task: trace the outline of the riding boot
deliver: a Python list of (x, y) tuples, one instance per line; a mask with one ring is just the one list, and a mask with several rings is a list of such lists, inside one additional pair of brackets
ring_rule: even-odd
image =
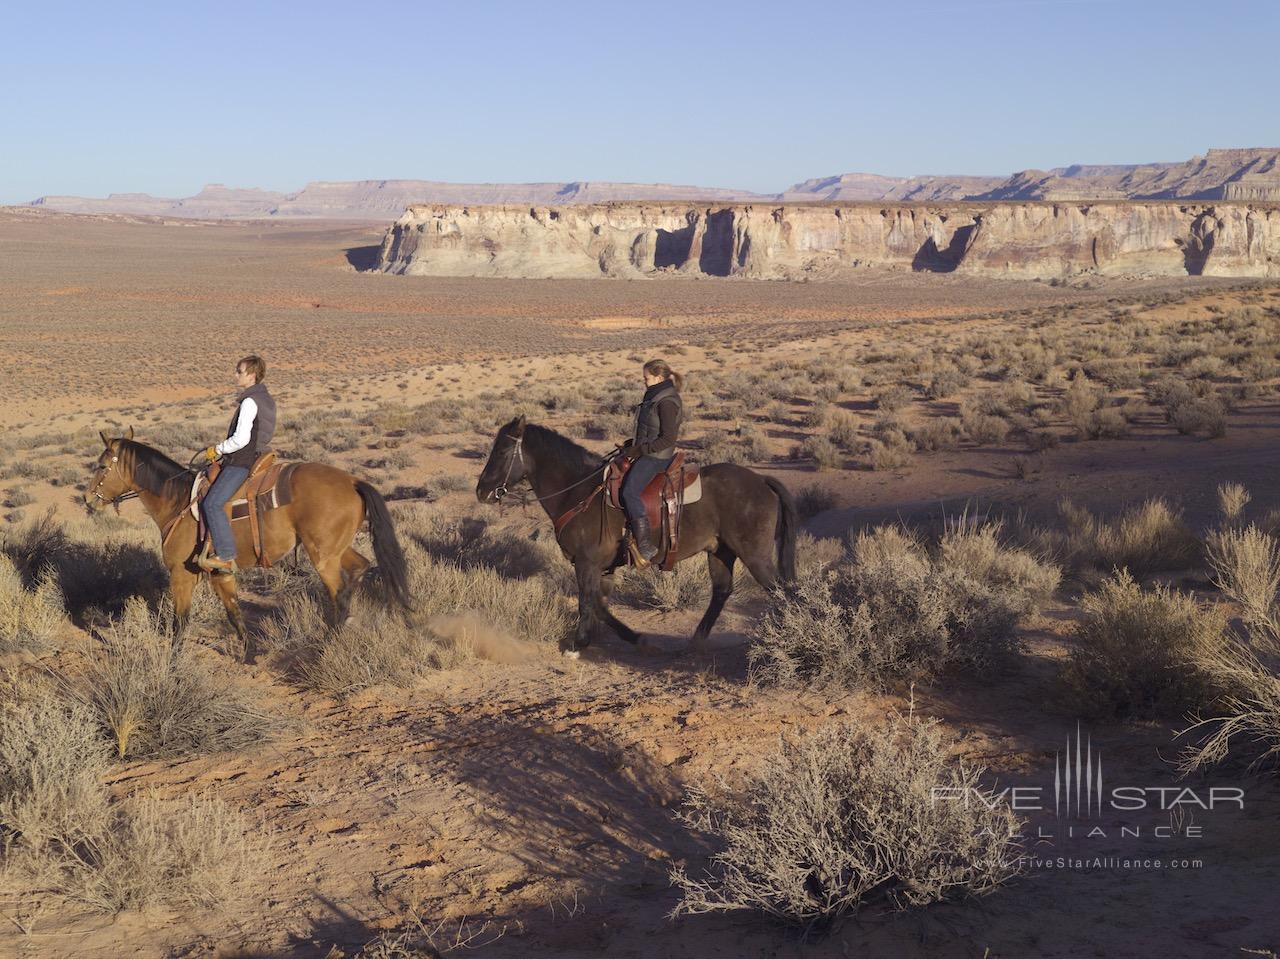
[(631, 524), (637, 550), (642, 559), (648, 562), (652, 561), (658, 552), (658, 547), (653, 543), (649, 520), (647, 514), (641, 513), (632, 520)]

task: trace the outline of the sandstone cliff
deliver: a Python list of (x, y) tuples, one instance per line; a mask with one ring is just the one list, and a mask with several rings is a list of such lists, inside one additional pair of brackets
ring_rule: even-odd
[(832, 276), (863, 267), (1031, 278), (1064, 277), (1083, 272), (1114, 275), (1280, 276), (1280, 205), (1261, 203), (1031, 203), (716, 205), (622, 203), (555, 207), (414, 205), (387, 231), (380, 251), (380, 270), (413, 275), (540, 277), (656, 276), (673, 273), (777, 279)]

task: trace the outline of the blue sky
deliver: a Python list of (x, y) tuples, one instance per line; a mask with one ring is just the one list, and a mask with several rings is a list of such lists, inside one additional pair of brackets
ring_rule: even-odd
[(208, 182), (292, 191), (315, 179), (418, 178), (457, 181), (555, 181), (581, 179), (702, 184), (773, 192), (803, 178), (853, 171), (889, 174), (998, 173), (1068, 164), (1185, 159), (1212, 146), (1280, 146), (1280, 107), (1276, 100), (1280, 4), (1274, 0), (1157, 0), (902, 0), (898, 2), (597, 2), (203, 3), (55, 3), (0, 6), (0, 202), (24, 202), (43, 194), (103, 195), (113, 191), (188, 196)]

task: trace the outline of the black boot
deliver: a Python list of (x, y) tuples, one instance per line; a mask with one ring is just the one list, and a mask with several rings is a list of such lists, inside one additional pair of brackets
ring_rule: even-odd
[(652, 541), (650, 525), (648, 516), (642, 513), (633, 519), (631, 524), (637, 550), (642, 559), (648, 562), (652, 561), (658, 552), (658, 548)]

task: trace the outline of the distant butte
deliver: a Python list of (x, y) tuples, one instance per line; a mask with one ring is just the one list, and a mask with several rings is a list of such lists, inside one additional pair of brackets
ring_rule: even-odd
[(1247, 201), (1280, 201), (1280, 148), (1214, 149), (1183, 162), (1124, 165), (1074, 165), (1048, 170), (1024, 170), (1009, 176), (919, 176), (904, 178), (854, 172), (806, 180), (773, 195), (711, 187), (590, 181), (510, 184), (471, 184), (416, 180), (373, 180), (311, 183), (295, 194), (210, 184), (193, 197), (172, 199), (139, 194), (114, 194), (102, 199), (45, 195), (29, 205), (59, 212), (87, 214), (125, 214), (212, 219), (285, 217), (292, 218), (394, 219), (414, 204), (484, 205), (515, 204), (554, 206), (622, 201), (707, 201), (720, 203), (894, 201), (899, 202), (1168, 199)]

